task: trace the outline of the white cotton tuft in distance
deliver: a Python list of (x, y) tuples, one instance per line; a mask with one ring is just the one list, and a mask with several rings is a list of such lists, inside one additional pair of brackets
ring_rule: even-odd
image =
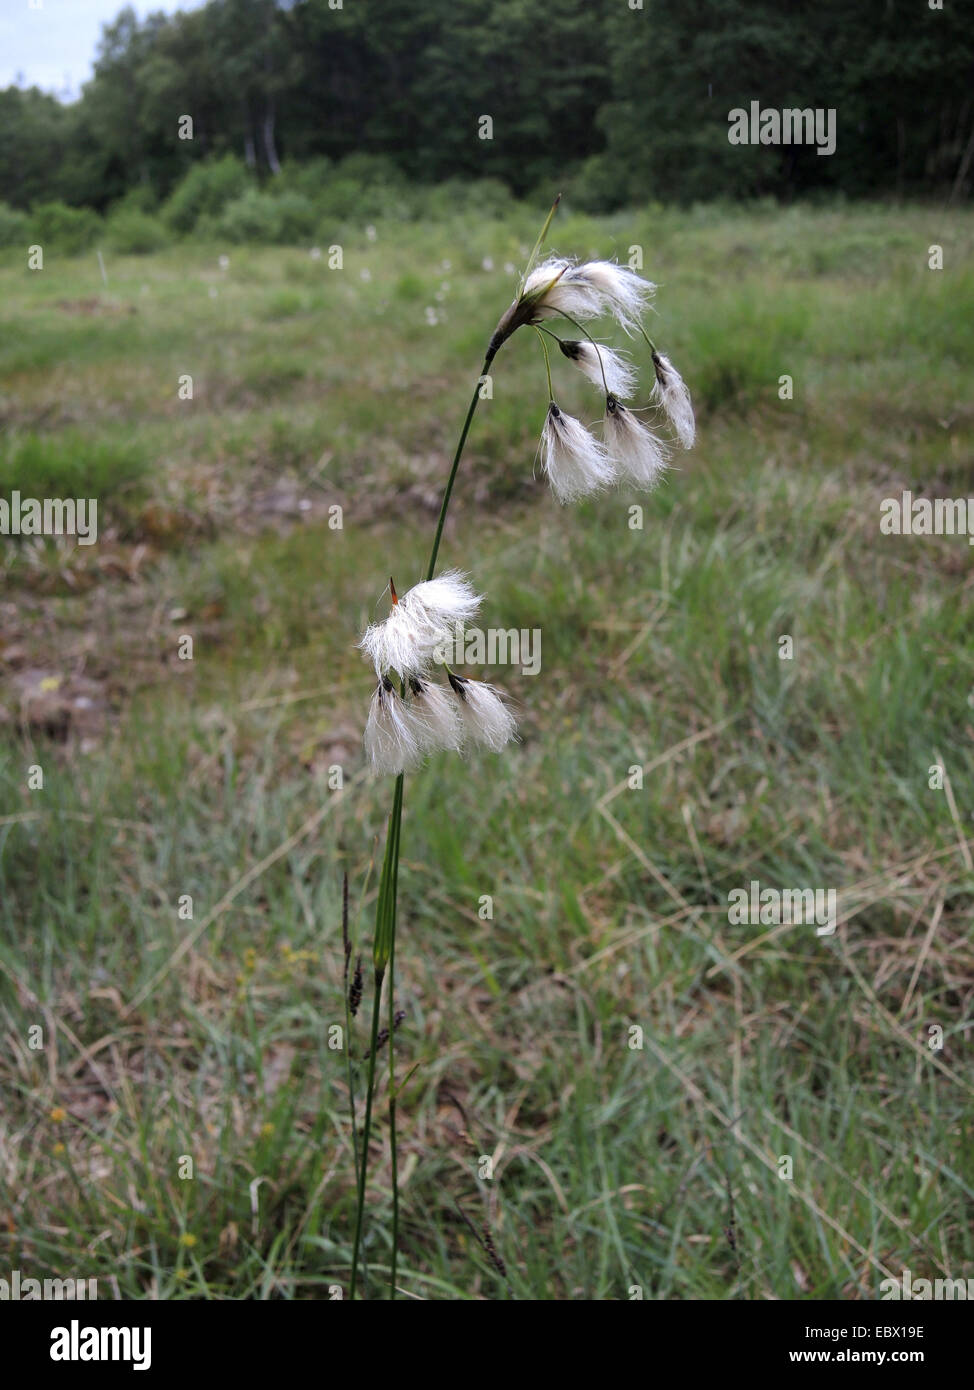
[(422, 582), (394, 601), (391, 611), (383, 622), (370, 625), (358, 644), (372, 662), (380, 678), (391, 669), (403, 678), (424, 673), (438, 646), (452, 642), (459, 627), (476, 613), (482, 600), (474, 591), (464, 575), (456, 570), (450, 570), (430, 581)]
[(390, 681), (381, 682), (372, 697), (364, 735), (364, 745), (373, 776), (396, 775), (413, 768), (421, 762), (424, 750), (419, 734), (420, 727), (415, 714), (394, 691)]
[(637, 372), (621, 354), (609, 348), (586, 341), (560, 340), (560, 347), (563, 354), (572, 361), (591, 382), (604, 391), (621, 399), (628, 399), (635, 393), (637, 382)]
[(416, 717), (416, 729), (418, 738), (423, 750), (429, 752), (443, 750), (459, 751), (463, 743), (464, 729), (457, 696), (451, 690), (431, 681), (414, 679), (410, 683), (412, 695), (411, 704)]
[(623, 478), (640, 488), (648, 490), (654, 488), (662, 477), (667, 465), (667, 457), (661, 441), (626, 407), (610, 396), (608, 400), (604, 428), (605, 445), (609, 455), (616, 465)]
[(653, 399), (661, 405), (674, 428), (682, 446), (686, 449), (692, 448), (695, 438), (695, 420), (690, 393), (679, 373), (668, 358), (664, 354), (654, 353), (653, 360), (656, 376), (656, 381), (653, 392)]
[(450, 684), (458, 696), (460, 714), (466, 734), (474, 741), (498, 752), (509, 742), (517, 737), (516, 720), (499, 692), (488, 683), (450, 674)]
[(551, 402), (541, 440), (542, 467), (559, 502), (565, 504), (616, 482), (616, 471), (603, 446), (579, 421), (563, 412), (555, 403)]

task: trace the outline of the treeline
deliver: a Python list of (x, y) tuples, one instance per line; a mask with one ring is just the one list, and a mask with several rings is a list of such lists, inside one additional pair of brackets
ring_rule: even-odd
[[(348, 156), (375, 156), (405, 182), (435, 184), (447, 179), (492, 179), (520, 197), (563, 187), (579, 206), (602, 211), (634, 201), (801, 195), (818, 189), (853, 196), (967, 194), (974, 175), (974, 30), (957, 0), (863, 0), (789, 0), (544, 0), (211, 0), (199, 10), (139, 20), (129, 7), (105, 28), (93, 77), (77, 102), (66, 105), (32, 88), (0, 91), (0, 200), (18, 210), (56, 202), (103, 211), (128, 195), (149, 209), (170, 196), (195, 164), (232, 154), (262, 184), (279, 178), (282, 168), (312, 161), (322, 179), (347, 177)], [(835, 108), (836, 152), (825, 158), (809, 145), (731, 145), (727, 114), (754, 101), (766, 108)]]

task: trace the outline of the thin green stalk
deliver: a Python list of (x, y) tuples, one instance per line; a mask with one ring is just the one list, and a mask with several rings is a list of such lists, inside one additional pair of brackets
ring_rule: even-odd
[(345, 1049), (347, 1082), (349, 1097), (353, 1155), (355, 1163), (356, 1184), (359, 1176), (359, 1164), (353, 1071), (351, 1057), (352, 1022), (350, 1008), (350, 966), (352, 949), (348, 932), (348, 877), (346, 872), (343, 878), (342, 922), (344, 955), (343, 988), (345, 1020)]
[(534, 246), (523, 274), (523, 280), (526, 281), (537, 259), (561, 200), (562, 194), (558, 194), (554, 201)]
[(401, 814), (403, 777), (401, 773), (396, 780), (393, 806), (390, 816), (376, 911), (376, 925), (373, 951), (374, 967), (374, 983), (371, 1022), (371, 1036), (361, 1160), (359, 1170), (357, 1210), (350, 1289), (350, 1301), (355, 1299), (364, 1212), (364, 1202), (375, 1083), (379, 1015), (383, 982), (388, 961), (388, 942), (390, 931), (394, 934), (393, 854), (398, 855), (399, 826)]
[(426, 574), (427, 582), (433, 578), (440, 543), (454, 483), (472, 420), (478, 404), (483, 383), (496, 351), (489, 349), (468, 408), (444, 493)]
[(605, 392), (607, 399), (610, 394), (608, 389), (599, 345), (583, 326), (563, 310), (559, 309), (555, 312), (557, 312), (581, 332), (593, 347), (597, 354)]
[(553, 394), (549, 355), (546, 343), (539, 327), (535, 324), (535, 328), (543, 351), (545, 362), (549, 399), (550, 404), (554, 399)]
[(396, 907), (398, 884), (399, 844), (401, 825), (401, 807), (402, 799), (400, 795), (395, 823), (396, 842), (394, 847), (391, 894), (391, 925), (389, 965), (388, 1020), (389, 1076), (389, 1122), (393, 1203), (393, 1217), (390, 1285), (390, 1300), (395, 1300), (399, 1225), (398, 1153), (397, 1140), (396, 1107), (397, 1103), (394, 1068), (395, 992), (394, 988)]
[[(391, 1299), (395, 1297), (398, 1239), (399, 1209), (394, 1056), (395, 1014), (394, 995), (394, 973), (398, 874), (404, 777), (401, 772), (396, 779), (377, 905), (374, 949), (375, 983), (373, 997), (368, 1078), (361, 1161), (358, 1171), (357, 1211), (352, 1263), (350, 1300), (355, 1298), (361, 1243), (375, 1079), (379, 1012), (383, 982), (387, 968), (389, 973), (389, 1105), (393, 1198), (392, 1254), (390, 1276)], [(464, 448), (485, 380), (493, 360), (506, 337), (499, 326), (491, 340), (463, 424), (444, 492), (426, 574), (426, 581), (433, 579), (447, 513)], [(560, 201), (560, 194), (552, 206), (529, 261), (527, 275), (537, 257)]]
[(646, 333), (641, 323), (639, 326), (639, 331), (654, 355), (657, 355), (657, 348), (653, 342)]

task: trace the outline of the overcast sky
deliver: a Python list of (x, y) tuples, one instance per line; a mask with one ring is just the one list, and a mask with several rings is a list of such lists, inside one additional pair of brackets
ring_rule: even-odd
[[(0, 90), (17, 82), (73, 98), (80, 95), (81, 86), (90, 76), (103, 25), (114, 19), (125, 6), (125, 0), (0, 0)], [(141, 20), (149, 13), (161, 11), (169, 13), (196, 8), (203, 0), (132, 0), (132, 5)]]

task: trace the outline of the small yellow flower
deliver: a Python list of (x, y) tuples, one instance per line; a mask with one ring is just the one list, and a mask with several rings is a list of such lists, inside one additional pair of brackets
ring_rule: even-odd
[(67, 1118), (67, 1113), (65, 1109), (61, 1107), (55, 1107), (50, 1112), (49, 1119), (56, 1124), (62, 1124)]
[(63, 1142), (58, 1142), (53, 1145), (52, 1154), (57, 1157), (64, 1155), (66, 1148)]
[(257, 960), (257, 954), (255, 948), (248, 948), (244, 954), (244, 966), (247, 971), (254, 971)]
[(186, 1280), (189, 1276), (189, 1271), (185, 1268), (180, 1268), (175, 1271), (175, 1279)]
[(275, 1127), (272, 1122), (266, 1122), (261, 1126), (260, 1133), (261, 1137), (265, 1138), (269, 1137), (274, 1133)]
[(187, 1249), (192, 1249), (197, 1243), (197, 1238), (193, 1233), (185, 1232), (179, 1236), (179, 1245)]

